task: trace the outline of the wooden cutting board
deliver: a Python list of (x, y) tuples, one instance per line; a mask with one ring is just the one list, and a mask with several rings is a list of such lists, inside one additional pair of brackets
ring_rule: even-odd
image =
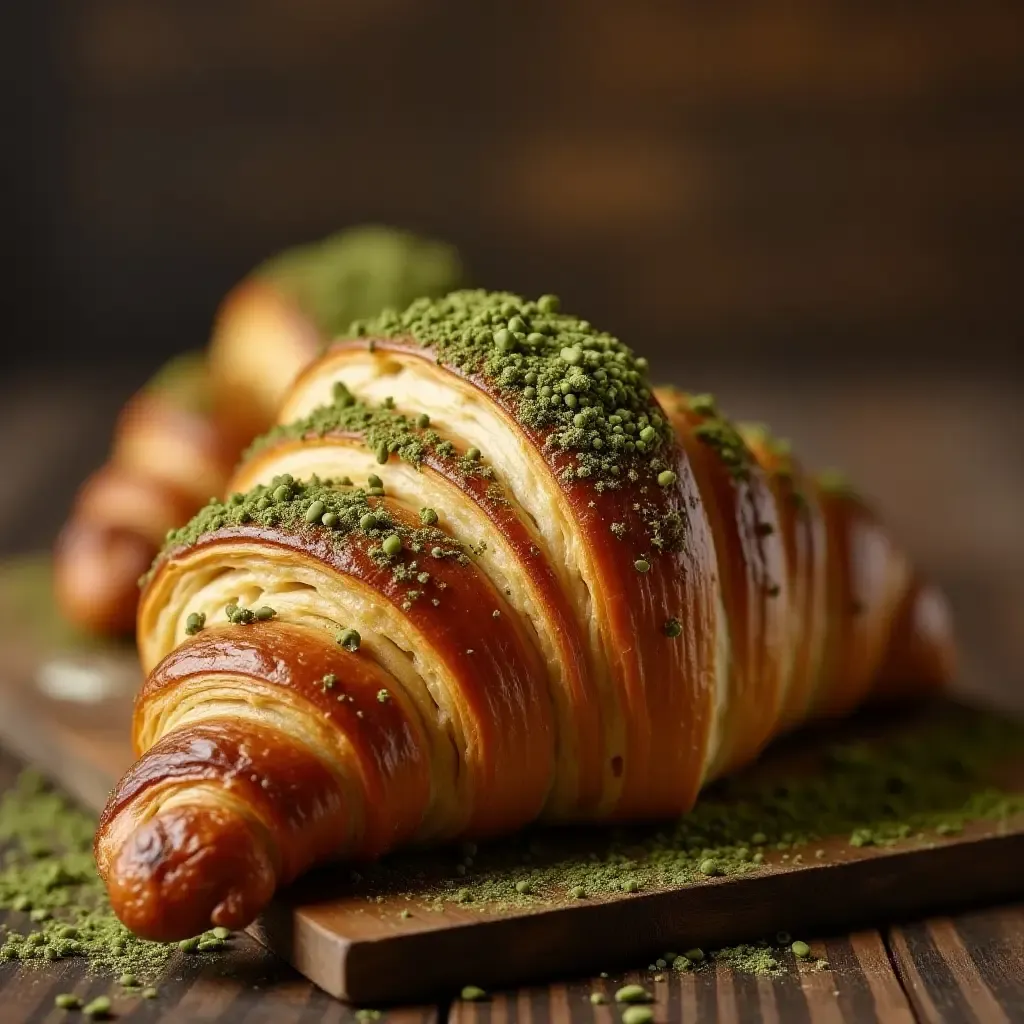
[[(1024, 814), (1000, 821), (971, 823), (958, 834), (883, 846), (851, 847), (848, 834), (821, 841), (800, 863), (785, 852), (769, 850), (764, 867), (753, 874), (704, 880), (683, 886), (557, 902), (519, 900), (525, 906), (466, 905), (446, 900), (440, 913), (421, 893), (459, 884), (451, 851), (403, 859), (400, 883), (370, 889), (344, 866), (318, 872), (278, 898), (251, 932), (330, 994), (366, 1005), (447, 997), (466, 984), (494, 987), (578, 972), (594, 972), (655, 957), (664, 948), (710, 947), (774, 934), (781, 928), (810, 935), (815, 929), (880, 924), (900, 917), (1024, 895)], [(128, 734), (132, 696), (140, 680), (131, 647), (100, 644), (73, 633), (53, 614), (45, 559), (6, 565), (0, 573), (0, 742), (43, 770), (92, 809), (101, 807), (111, 786), (131, 761)], [(544, 832), (536, 861), (585, 856), (589, 844), (602, 841), (601, 831), (582, 832)], [(770, 755), (757, 772), (773, 771), (772, 764), (809, 764), (817, 738), (800, 736)], [(1010, 778), (1024, 792), (1024, 750), (1020, 762), (1006, 765), (1000, 781)], [(854, 731), (880, 728), (876, 720), (850, 726)]]

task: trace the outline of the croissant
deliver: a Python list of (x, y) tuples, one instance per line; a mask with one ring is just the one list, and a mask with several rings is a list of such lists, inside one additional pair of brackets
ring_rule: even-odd
[(101, 633), (128, 633), (135, 625), (139, 576), (151, 565), (168, 530), (181, 525), (200, 508), (210, 494), (222, 493), (242, 448), (272, 424), (279, 403), (292, 379), (344, 324), (390, 305), (403, 306), (418, 295), (438, 295), (457, 285), (462, 270), (452, 247), (388, 228), (371, 226), (348, 229), (315, 243), (286, 250), (255, 269), (227, 295), (219, 308), (207, 353), (194, 353), (171, 361), (126, 406), (118, 420), (109, 461), (84, 484), (56, 546), (54, 563), (56, 600), (67, 618), (84, 628)]
[(238, 451), (273, 424), (278, 408), (292, 381), (331, 339), (355, 319), (374, 315), (386, 307), (403, 307), (418, 296), (438, 296), (458, 286), (462, 273), (458, 253), (449, 245), (390, 228), (370, 225), (345, 229), (319, 241), (287, 249), (261, 264), (226, 296), (217, 313), (209, 349), (215, 409)]
[(210, 412), (210, 382), (203, 354), (190, 352), (169, 362), (127, 403), (117, 419), (109, 460), (80, 487), (68, 520), (56, 542), (54, 554), (54, 583), (56, 600), (67, 618), (87, 630), (103, 633), (128, 633), (135, 624), (138, 595), (137, 581), (152, 563), (169, 529), (187, 521), (211, 494), (222, 492), (240, 450), (228, 444)]
[(252, 446), (237, 469), (226, 501), (213, 501), (168, 541), (144, 587), (136, 632), (146, 680), (136, 702), (133, 731), (139, 759), (110, 797), (96, 836), (96, 859), (118, 916), (137, 933), (165, 940), (248, 923), (279, 887), (326, 860), (373, 858), (400, 845), (506, 833), (538, 818), (561, 821), (652, 819), (686, 812), (705, 783), (753, 759), (775, 735), (816, 717), (843, 715), (870, 698), (922, 694), (947, 684), (955, 667), (949, 616), (941, 594), (918, 577), (862, 500), (838, 479), (806, 475), (785, 446), (759, 427), (734, 427), (709, 397), (649, 387), (646, 362), (614, 338), (559, 310), (558, 299), (464, 290), (361, 322), (302, 373), (285, 398), (278, 426)]

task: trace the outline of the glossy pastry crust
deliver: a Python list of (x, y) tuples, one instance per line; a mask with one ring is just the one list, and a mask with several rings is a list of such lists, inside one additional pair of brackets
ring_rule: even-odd
[[(600, 795), (589, 813), (630, 818), (671, 815), (691, 806), (702, 778), (717, 675), (720, 619), (713, 582), (713, 546), (704, 507), (684, 451), (668, 438), (661, 459), (678, 476), (674, 487), (658, 487), (648, 478), (599, 491), (582, 478), (567, 482), (562, 475), (573, 457), (547, 444), (550, 432), (523, 424), (508, 396), (484, 376), (438, 364), (433, 352), (411, 340), (375, 339), (372, 352), (367, 342), (341, 341), (300, 377), (281, 411), (281, 421), (294, 420), (330, 398), (334, 382), (340, 379), (358, 396), (377, 403), (389, 397), (406, 414), (429, 414), (432, 427), (465, 450), (476, 446), (493, 465), (497, 478), (536, 528), (539, 548), (556, 569), (589, 648), (589, 695), (600, 711), (604, 744), (595, 779), (583, 778), (583, 787), (598, 786)], [(662, 552), (651, 544), (652, 523), (677, 520), (686, 536)], [(609, 527), (614, 522), (627, 543), (619, 543)], [(678, 636), (666, 635), (672, 620), (679, 624)]]
[[(179, 938), (181, 921), (245, 916), (264, 894), (266, 870), (280, 884), (325, 859), (375, 855), (402, 843), (510, 831), (534, 818), (614, 820), (669, 816), (691, 807), (703, 783), (756, 757), (773, 736), (815, 716), (843, 714), (869, 698), (942, 686), (953, 671), (952, 639), (940, 594), (919, 582), (862, 500), (845, 485), (809, 476), (767, 431), (732, 426), (709, 397), (649, 388), (641, 359), (582, 321), (559, 316), (551, 300), (465, 292), (379, 321), (335, 345), (295, 380), (275, 430), (248, 452), (229, 487), (235, 494), (171, 538), (144, 591), (138, 629), (143, 663), (150, 676), (137, 705), (134, 736), (141, 760), (113, 797), (97, 836), (97, 855), (119, 914), (148, 935)], [(209, 887), (192, 903), (158, 881), (179, 855), (141, 856), (166, 817), (185, 836), (181, 814), (214, 806), (203, 843), (233, 865), (246, 841), (255, 849), (252, 889), (237, 891), (211, 866)], [(298, 828), (278, 810), (227, 785), (250, 724), (259, 743), (278, 750), (323, 811)], [(193, 753), (199, 741), (212, 745), (206, 762)]]
[(292, 380), (323, 348), (332, 335), (356, 317), (368, 315), (388, 305), (402, 305), (418, 295), (439, 294), (456, 285), (462, 270), (452, 247), (392, 229), (368, 226), (349, 229), (313, 243), (286, 250), (259, 266), (230, 291), (219, 306), (207, 351), (175, 358), (127, 403), (118, 419), (108, 463), (83, 486), (55, 550), (56, 599), (66, 618), (95, 633), (124, 634), (133, 629), (138, 599), (137, 581), (156, 555), (168, 530), (182, 525), (212, 495), (221, 495), (241, 450), (274, 422), (277, 409)]

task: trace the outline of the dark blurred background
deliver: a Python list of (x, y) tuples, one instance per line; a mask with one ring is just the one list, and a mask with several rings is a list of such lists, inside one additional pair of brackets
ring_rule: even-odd
[(683, 3), (678, 0), (448, 0), (432, 3), (403, 0), (7, 0), (2, 18), (4, 163), (0, 205), (15, 272), (4, 276), (7, 433), (25, 439), (50, 484), (42, 511), (24, 480), (0, 492), (0, 535), (8, 549), (47, 541), (83, 472), (102, 456), (116, 406), (167, 354), (204, 344), (217, 301), (254, 263), (283, 246), (353, 223), (375, 220), (429, 232), (459, 245), (476, 282), (533, 293), (548, 291), (649, 354), (658, 375), (721, 392), (736, 412), (772, 417), (819, 461), (842, 461), (863, 481), (923, 557), (951, 576), (989, 564), (1024, 570), (1024, 436), (1018, 356), (1024, 334), (1024, 14), (1019, 0)]
[(20, 360), (150, 361), (204, 339), (215, 302), (257, 260), (285, 245), (369, 218), (449, 237), (463, 249), (479, 281), (531, 292), (551, 290), (656, 356), (788, 364), (1000, 360), (1008, 358), (1024, 329), (1020, 284), (1024, 209), (1024, 18), (1018, 0), (912, 3), (899, 0), (697, 3), (674, 0), (516, 0), (512, 2), (385, 0), (10, 0), (5, 69), (13, 180), (3, 191), (4, 216), (25, 259), (14, 295), (34, 344), (17, 346)]

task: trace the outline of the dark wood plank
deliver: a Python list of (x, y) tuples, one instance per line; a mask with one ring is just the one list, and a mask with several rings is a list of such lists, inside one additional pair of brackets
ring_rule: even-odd
[(898, 974), (919, 1017), (927, 1022), (1011, 1022), (1024, 1020), (1024, 905), (1011, 905), (966, 913), (954, 918), (944, 917), (892, 928), (889, 933), (889, 945)]
[[(231, 949), (214, 955), (198, 956), (175, 955), (162, 978), (157, 980), (158, 998), (148, 1001), (126, 992), (111, 978), (93, 976), (86, 965), (71, 959), (44, 966), (0, 964), (0, 1019), (7, 1024), (65, 1018), (54, 1010), (53, 1001), (57, 993), (72, 992), (87, 1001), (104, 994), (112, 998), (116, 1018), (150, 1022), (223, 1021), (232, 1024), (297, 1024), (311, 1021), (350, 1024), (363, 1021), (358, 1008), (339, 1002), (308, 981), (248, 936), (240, 935), (231, 940)], [(381, 1021), (397, 1024), (433, 1024), (437, 1019), (437, 1009), (412, 1007), (382, 1011)]]
[[(727, 1024), (806, 1022), (810, 1024), (840, 1024), (845, 1021), (884, 1024), (914, 1024), (914, 1015), (888, 958), (881, 934), (872, 930), (844, 936), (809, 942), (813, 958), (802, 962), (783, 949), (773, 951), (782, 972), (777, 976), (740, 972), (723, 963), (708, 964), (693, 972), (681, 973), (670, 970), (611, 972), (594, 978), (495, 992), (483, 1003), (455, 999), (450, 1010), (450, 1024), (513, 1024), (528, 1019), (533, 1024), (610, 1024), (619, 1017), (622, 1007), (615, 1004), (614, 993), (625, 984), (641, 983), (652, 995), (656, 1024), (685, 1024), (712, 1021)], [(590, 995), (599, 994), (605, 1002), (594, 1006)], [(828, 968), (819, 968), (816, 960), (827, 958)]]

